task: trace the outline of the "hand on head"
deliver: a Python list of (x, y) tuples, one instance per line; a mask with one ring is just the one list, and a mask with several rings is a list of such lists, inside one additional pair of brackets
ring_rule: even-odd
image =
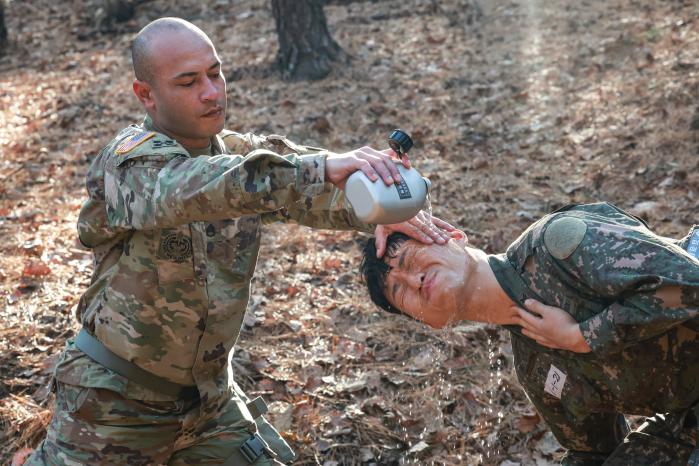
[(386, 245), (388, 236), (395, 232), (402, 233), (411, 238), (426, 244), (431, 244), (435, 242), (438, 244), (444, 244), (451, 238), (466, 238), (465, 234), (447, 222), (433, 216), (423, 210), (410, 220), (398, 224), (382, 225), (378, 225), (375, 230), (376, 244), (376, 251), (377, 257), (382, 257), (386, 250)]

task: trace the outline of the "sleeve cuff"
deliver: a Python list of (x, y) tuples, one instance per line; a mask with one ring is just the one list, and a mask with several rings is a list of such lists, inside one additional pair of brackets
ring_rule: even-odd
[(618, 334), (615, 331), (615, 324), (613, 320), (614, 308), (617, 304), (613, 304), (604, 311), (579, 324), (582, 335), (592, 352), (600, 354), (616, 352), (622, 350), (623, 346)]
[(327, 152), (322, 152), (315, 154), (303, 155), (299, 157), (299, 163), (296, 186), (299, 194), (304, 197), (311, 197), (316, 196), (324, 192), (325, 188), (325, 167)]

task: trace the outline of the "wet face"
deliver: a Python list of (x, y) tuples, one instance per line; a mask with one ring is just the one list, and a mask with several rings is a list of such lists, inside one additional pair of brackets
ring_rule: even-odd
[(221, 62), (212, 44), (208, 39), (190, 31), (168, 31), (153, 40), (150, 50), (150, 55), (153, 74), (152, 82), (146, 84), (148, 96), (142, 99), (135, 83), (134, 88), (158, 128), (166, 132), (188, 148), (207, 147), (211, 137), (223, 130), (226, 107), (226, 83), (221, 71)]
[(462, 303), (469, 275), (473, 268), (469, 256), (465, 251), (466, 237), (452, 239), (445, 245), (432, 244), (428, 245), (412, 240), (407, 240), (401, 244), (393, 256), (385, 259), (391, 268), (386, 279), (385, 295), (391, 305), (414, 318), (436, 328), (441, 328), (457, 319), (462, 312)]

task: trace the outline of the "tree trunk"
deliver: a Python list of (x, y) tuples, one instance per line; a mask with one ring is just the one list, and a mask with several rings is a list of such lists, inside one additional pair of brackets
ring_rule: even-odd
[(0, 0), (0, 56), (4, 53), (7, 43), (7, 39), (8, 35), (5, 23), (5, 7), (4, 0)]
[(100, 32), (110, 33), (115, 32), (116, 28), (115, 22), (116, 23), (126, 22), (134, 16), (135, 12), (135, 0), (102, 0), (100, 9), (98, 10), (97, 17), (97, 25)]
[(279, 47), (276, 62), (284, 80), (317, 80), (325, 78), (331, 72), (331, 63), (343, 55), (343, 51), (330, 35), (324, 13), (321, 4), (322, 0), (271, 0), (272, 9), (275, 20), (279, 43)]

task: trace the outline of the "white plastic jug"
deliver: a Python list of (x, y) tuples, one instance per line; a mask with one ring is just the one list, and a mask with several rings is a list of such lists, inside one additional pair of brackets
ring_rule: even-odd
[(361, 171), (354, 172), (348, 179), (345, 188), (345, 193), (358, 218), (364, 222), (376, 224), (390, 224), (403, 222), (413, 217), (423, 208), (431, 183), (427, 178), (423, 178), (415, 168), (406, 169), (400, 162), (395, 162), (402, 177), (402, 182), (387, 186), (380, 177), (374, 183)]

